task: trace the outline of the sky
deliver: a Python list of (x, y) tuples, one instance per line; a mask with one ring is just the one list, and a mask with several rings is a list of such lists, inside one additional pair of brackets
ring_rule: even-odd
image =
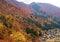
[(33, 2), (42, 3), (49, 3), (54, 5), (60, 7), (60, 0), (18, 0), (16, 1), (23, 2), (29, 4)]

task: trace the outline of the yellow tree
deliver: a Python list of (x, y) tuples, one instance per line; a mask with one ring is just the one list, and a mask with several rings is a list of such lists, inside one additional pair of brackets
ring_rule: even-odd
[(13, 19), (12, 15), (6, 15), (6, 24), (8, 28), (11, 28), (12, 27)]
[(16, 38), (14, 39), (18, 42), (26, 42), (26, 38), (25, 38), (24, 34), (23, 34), (19, 32), (15, 32), (10, 35), (11, 36), (14, 38)]
[(6, 30), (3, 24), (4, 23), (0, 23), (0, 39), (4, 39), (7, 35), (8, 34), (7, 29)]

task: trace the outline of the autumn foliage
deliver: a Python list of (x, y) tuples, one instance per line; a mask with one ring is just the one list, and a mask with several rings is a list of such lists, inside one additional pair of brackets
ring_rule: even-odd
[[(34, 16), (31, 17), (31, 13), (30, 12), (28, 12), (27, 11), (25, 12), (25, 10), (21, 8), (17, 8), (17, 7), (15, 7), (15, 6), (7, 2), (5, 2), (4, 0), (2, 1), (2, 0), (0, 0), (1, 3), (0, 3), (0, 42), (40, 42), (36, 40), (39, 40), (39, 36), (43, 34), (43, 30), (41, 29), (41, 24), (40, 24), (40, 21), (37, 19), (38, 21), (36, 21), (36, 18)], [(31, 38), (29, 39), (29, 38)], [(4, 2), (3, 1), (4, 1)]]

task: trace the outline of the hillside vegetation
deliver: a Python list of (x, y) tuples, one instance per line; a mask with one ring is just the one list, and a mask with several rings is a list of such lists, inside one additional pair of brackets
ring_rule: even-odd
[[(19, 8), (14, 5), (15, 4), (10, 3), (10, 1), (8, 0), (9, 1), (5, 0), (7, 1), (3, 0), (0, 0), (0, 42), (40, 42), (41, 38), (44, 34), (45, 30), (48, 30), (56, 28), (60, 28), (60, 20), (58, 16), (58, 18), (51, 16), (45, 16), (40, 14), (39, 16), (37, 13), (36, 14), (25, 10), (24, 9), (24, 8), (19, 7), (21, 8)], [(36, 9), (35, 8), (35, 10), (36, 10)]]

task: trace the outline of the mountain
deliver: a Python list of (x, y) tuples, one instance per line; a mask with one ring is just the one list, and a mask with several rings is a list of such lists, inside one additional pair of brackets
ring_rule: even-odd
[(37, 14), (42, 14), (49, 15), (57, 17), (60, 16), (60, 8), (56, 6), (46, 3), (37, 3), (33, 2), (30, 4), (26, 4), (22, 2), (18, 2), (15, 0), (16, 1), (11, 1), (11, 3), (17, 7), (18, 5), (18, 8), (22, 8), (26, 11)]
[(40, 14), (41, 13), (46, 15), (57, 16), (57, 17), (60, 16), (60, 8), (50, 4), (46, 3), (34, 3), (34, 2), (29, 5), (34, 9), (37, 14)]
[(33, 2), (30, 4), (26, 4), (22, 2), (18, 2), (15, 0), (7, 0), (9, 1), (6, 0), (6, 1), (15, 6), (18, 8), (21, 8), (26, 11), (32, 13), (38, 14), (42, 14), (54, 16), (59, 17), (60, 15), (60, 8), (50, 4), (46, 3), (37, 3)]
[(60, 28), (60, 19), (59, 15), (60, 17), (60, 11), (59, 13), (60, 9), (60, 8), (57, 7), (50, 4), (44, 3), (36, 3), (34, 2), (30, 4), (26, 4), (22, 2), (18, 2), (15, 0), (0, 0), (0, 42), (40, 42), (41, 38), (42, 37), (43, 37), (45, 30), (48, 30), (56, 28)]
[[(37, 42), (38, 41), (39, 42), (39, 37), (38, 37), (40, 34), (42, 34), (42, 33), (37, 33), (40, 32), (41, 29), (41, 32), (44, 31), (40, 27), (42, 27), (40, 26), (40, 22), (36, 21), (35, 17), (32, 14), (29, 7), (29, 5), (27, 5), (23, 3), (20, 3), (20, 6), (17, 5), (17, 3), (19, 3), (19, 2), (16, 1), (14, 0), (0, 0), (0, 42)], [(29, 38), (31, 38), (29, 39)], [(17, 6), (18, 6), (18, 7)], [(28, 9), (29, 9), (29, 10)], [(40, 28), (40, 29), (39, 28)], [(37, 30), (37, 31), (36, 30)], [(34, 39), (34, 40), (33, 40)], [(37, 39), (37, 40), (36, 40)]]

